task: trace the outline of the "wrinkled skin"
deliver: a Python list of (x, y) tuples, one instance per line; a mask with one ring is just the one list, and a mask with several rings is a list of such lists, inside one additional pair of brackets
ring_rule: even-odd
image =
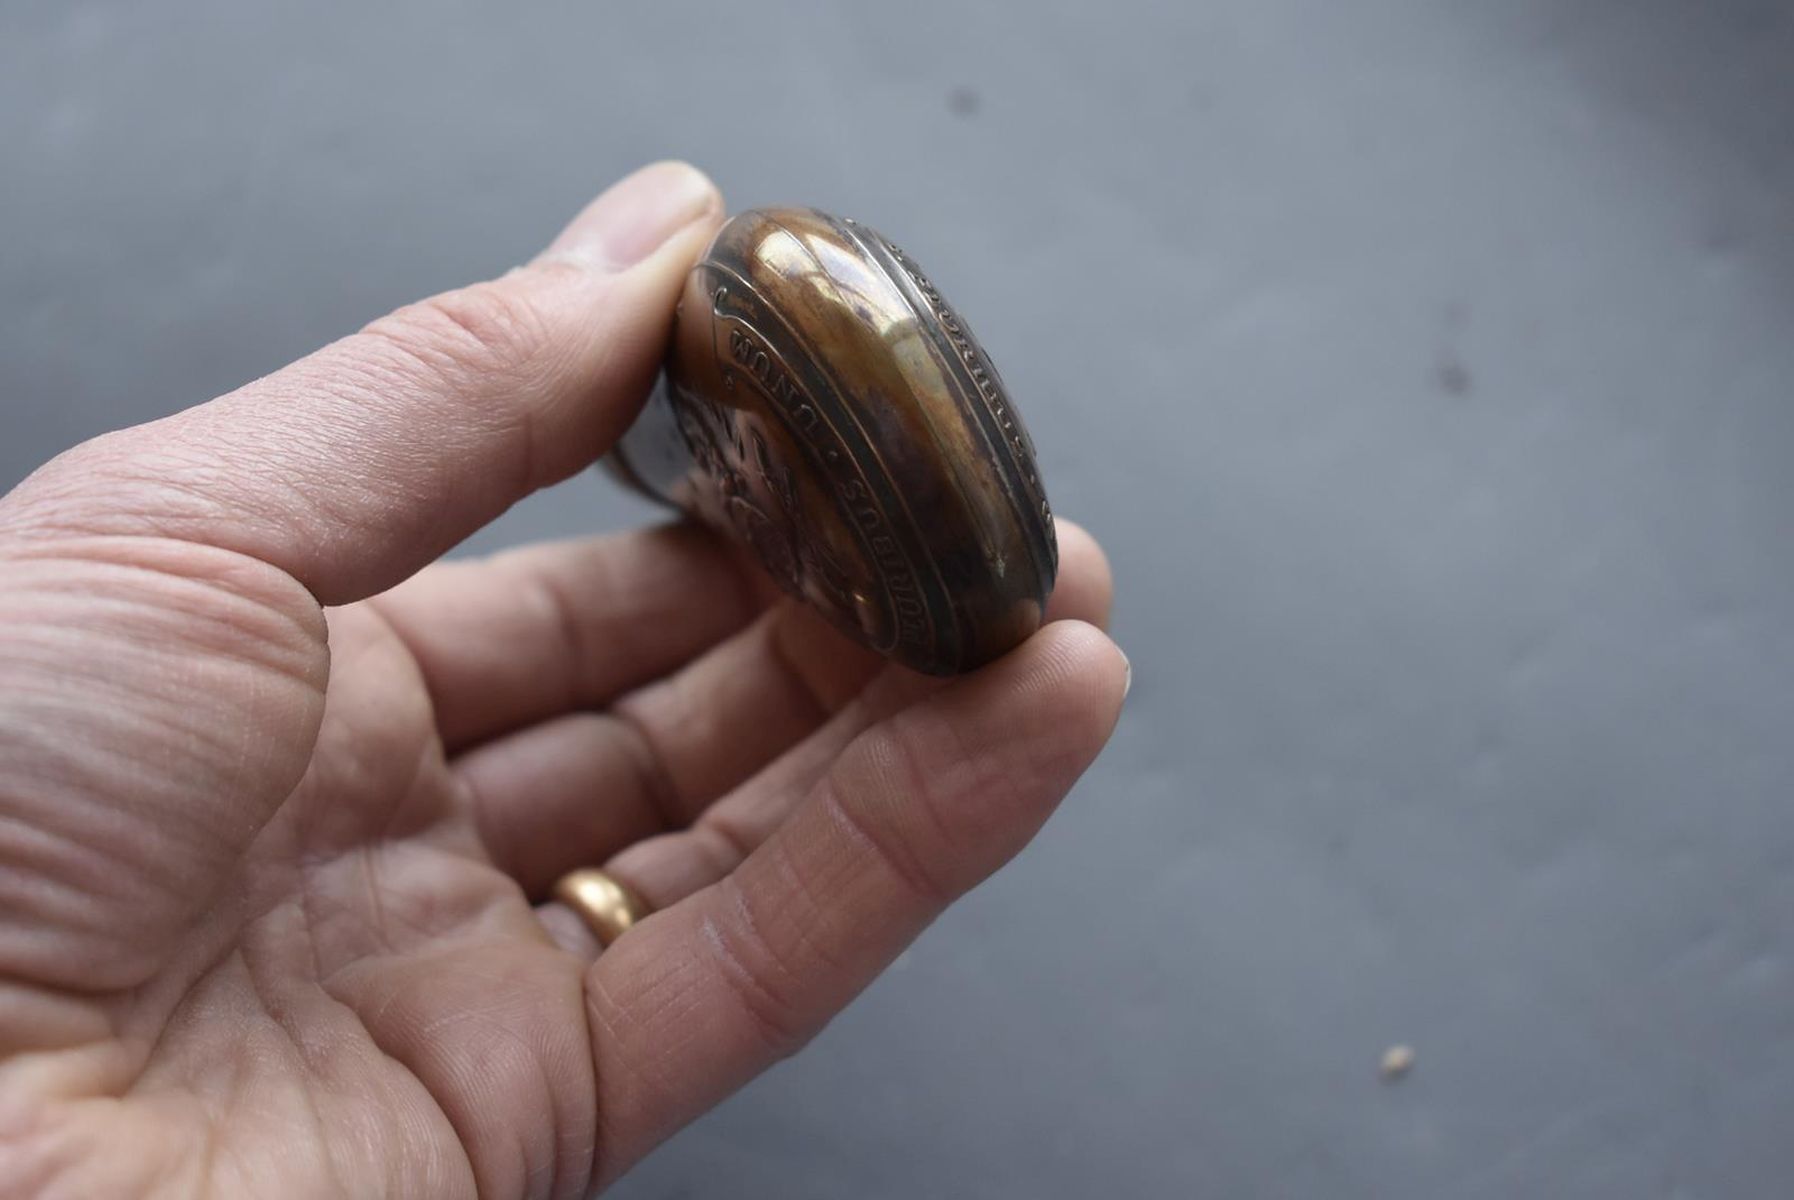
[[(999, 663), (947, 685), (877, 663), (789, 603), (710, 537), (684, 526), (523, 550), (483, 562), (426, 565), (517, 499), (584, 467), (625, 428), (646, 389), (679, 281), (718, 223), (721, 201), (696, 171), (667, 163), (641, 171), (591, 205), (540, 259), (495, 281), (418, 304), (218, 401), (75, 448), (0, 500), (0, 1195), (577, 1196), (604, 1186), (659, 1141), (814, 1034), (949, 903), (1018, 852), (1102, 746), (1119, 712), (1128, 668), (1104, 634), (1108, 571), (1088, 535), (1062, 524), (1062, 578), (1046, 628)], [(571, 913), (543, 901), (559, 873), (597, 863), (637, 887), (657, 912), (601, 954)]]

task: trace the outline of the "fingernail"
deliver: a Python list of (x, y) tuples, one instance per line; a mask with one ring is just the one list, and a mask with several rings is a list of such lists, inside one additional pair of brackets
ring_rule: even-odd
[(1123, 696), (1124, 701), (1131, 689), (1132, 677), (1131, 662), (1126, 654), (1117, 647), (1117, 651), (1122, 658), (1125, 672)]
[(622, 271), (648, 258), (669, 239), (721, 203), (712, 181), (692, 166), (681, 162), (661, 162), (642, 168), (599, 195), (556, 239), (541, 257), (609, 271)]

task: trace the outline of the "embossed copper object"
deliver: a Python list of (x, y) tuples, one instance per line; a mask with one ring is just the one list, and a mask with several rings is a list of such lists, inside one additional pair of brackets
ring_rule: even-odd
[(771, 575), (850, 636), (893, 660), (934, 675), (968, 671), (1003, 654), (1039, 627), (1058, 563), (1053, 525), (1030, 440), (992, 364), (965, 324), (908, 256), (870, 228), (811, 208), (747, 210), (726, 223), (686, 281), (659, 387), (610, 460), (627, 483), (746, 543)]

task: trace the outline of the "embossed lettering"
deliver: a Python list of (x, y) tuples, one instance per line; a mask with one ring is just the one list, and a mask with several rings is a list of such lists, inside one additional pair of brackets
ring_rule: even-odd
[[(973, 343), (957, 315), (946, 303), (934, 286), (911, 260), (895, 244), (885, 241), (883, 245), (901, 267), (922, 296), (945, 332), (959, 358), (967, 367), (975, 388), (995, 418), (1020, 462), (1030, 462), (1033, 453), (1024, 431), (1013, 418), (999, 387), (987, 371), (980, 352)], [(1043, 515), (1050, 513), (1034, 472), (1028, 471), (1027, 484), (1040, 504)]]
[[(890, 523), (864, 479), (857, 461), (840, 446), (831, 427), (797, 381), (788, 373), (777, 353), (750, 325), (719, 311), (719, 318), (728, 323), (727, 356), (768, 398), (774, 408), (818, 447), (824, 467), (823, 477), (845, 515), (859, 529), (881, 583), (900, 641), (920, 647), (928, 646), (932, 637), (928, 611), (899, 540), (889, 534)], [(789, 473), (773, 466), (768, 445), (755, 432), (754, 445), (757, 473), (767, 489), (792, 511), (796, 506), (795, 491)], [(740, 454), (738, 423), (720, 410), (711, 415)], [(732, 479), (720, 457), (713, 449), (707, 464), (728, 492)], [(727, 289), (718, 288), (719, 304)]]

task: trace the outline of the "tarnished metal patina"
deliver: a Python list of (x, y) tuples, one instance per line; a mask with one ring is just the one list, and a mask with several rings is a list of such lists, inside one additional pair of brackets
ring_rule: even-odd
[(739, 214), (724, 226), (686, 281), (660, 387), (616, 451), (611, 465), (630, 484), (747, 544), (772, 576), (850, 636), (898, 662), (933, 675), (968, 671), (1003, 654), (1039, 628), (1058, 557), (1051, 515), (1029, 438), (991, 362), (965, 324), (908, 256), (869, 227), (811, 209), (758, 209)]

